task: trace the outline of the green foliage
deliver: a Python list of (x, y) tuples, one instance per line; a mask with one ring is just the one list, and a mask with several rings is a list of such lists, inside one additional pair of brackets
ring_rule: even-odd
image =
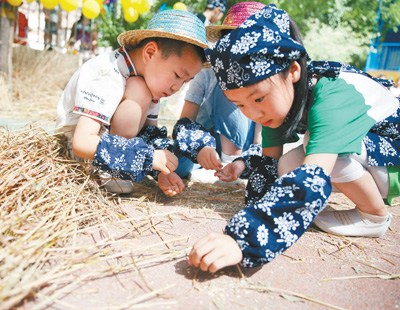
[(303, 42), (310, 57), (314, 60), (329, 60), (349, 63), (358, 68), (363, 69), (365, 65), (366, 58), (368, 54), (370, 40), (360, 36), (350, 30), (348, 26), (338, 26), (334, 28), (328, 25), (322, 23), (317, 20), (313, 20), (308, 22), (309, 30), (303, 38)]
[[(291, 17), (295, 20), (304, 36), (306, 37), (309, 31), (316, 33), (315, 26), (317, 22), (321, 28), (319, 34), (322, 38), (326, 39), (331, 34), (335, 34), (335, 38), (339, 38), (336, 32), (340, 32), (346, 29), (345, 36), (340, 40), (340, 48), (354, 54), (352, 59), (359, 59), (358, 62), (365, 57), (358, 52), (370, 44), (376, 25), (377, 13), (379, 5), (379, 1), (383, 2), (381, 14), (385, 22), (383, 32), (389, 29), (395, 29), (400, 23), (400, 0), (289, 0), (262, 0), (258, 2), (266, 4), (275, 4), (279, 7), (287, 11)], [(130, 24), (125, 21), (121, 13), (114, 17), (110, 16), (103, 17), (99, 23), (99, 27), (101, 34), (99, 41), (104, 46), (111, 46), (116, 49), (119, 46), (116, 38), (121, 32), (132, 29), (141, 29), (146, 28), (149, 20), (165, 2), (171, 8), (178, 0), (156, 0), (148, 13), (139, 16), (139, 20), (134, 23)], [(186, 5), (189, 11), (196, 14), (204, 11), (207, 0), (179, 0)], [(227, 10), (235, 4), (244, 1), (236, 0), (227, 0)], [(339, 46), (336, 44), (336, 51)], [(359, 38), (365, 38), (361, 41)], [(354, 47), (354, 51), (350, 50)]]
[(125, 31), (137, 29), (145, 29), (149, 21), (154, 14), (154, 13), (150, 11), (144, 14), (140, 14), (138, 20), (133, 23), (129, 23), (124, 20), (122, 13), (117, 16), (107, 15), (101, 18), (98, 24), (98, 28), (100, 33), (99, 40), (99, 46), (109, 47), (110, 45), (112, 49), (116, 49), (120, 46), (117, 40), (118, 35)]

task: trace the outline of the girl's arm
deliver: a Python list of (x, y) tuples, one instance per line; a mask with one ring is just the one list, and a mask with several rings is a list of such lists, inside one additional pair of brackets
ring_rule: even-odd
[[(240, 156), (231, 163), (225, 166), (222, 170), (215, 173), (216, 176), (221, 180), (226, 182), (230, 182), (235, 180), (238, 178), (246, 171), (246, 177), (252, 173), (252, 169), (257, 167), (250, 167), (251, 157), (255, 155), (261, 158), (263, 156), (272, 158), (273, 159), (278, 159), (282, 154), (283, 146), (262, 148), (260, 155), (260, 144), (255, 145), (251, 145), (249, 149), (241, 154)], [(273, 165), (273, 162), (269, 161), (269, 165)], [(272, 179), (275, 180), (275, 178)]]
[(100, 121), (94, 119), (86, 116), (80, 116), (73, 136), (72, 143), (72, 147), (74, 154), (82, 158), (93, 159), (97, 149), (100, 139), (99, 133), (100, 131), (101, 125)]
[(282, 156), (283, 152), (283, 146), (278, 146), (274, 147), (264, 147), (262, 150), (262, 155), (271, 157), (277, 159), (278, 159)]
[[(326, 170), (313, 164), (306, 164), (277, 179), (269, 190), (260, 200), (238, 212), (229, 222), (225, 229), (225, 234), (213, 239), (209, 238), (209, 235), (200, 239), (208, 243), (206, 248), (202, 246), (203, 242), (196, 243), (189, 256), (189, 262), (203, 270), (214, 272), (221, 268), (239, 263), (246, 267), (256, 267), (268, 263), (278, 256), (295, 243), (309, 227), (314, 219), (325, 206), (332, 189), (330, 178)], [(236, 244), (225, 240), (221, 245), (221, 241), (229, 236)], [(242, 256), (238, 255), (241, 251)]]
[[(246, 208), (234, 216), (228, 224), (225, 230), (226, 235), (211, 234), (199, 240), (193, 247), (189, 257), (189, 262), (203, 270), (214, 272), (224, 267), (236, 264), (240, 262), (247, 267), (255, 267), (271, 261), (296, 242), (311, 224), (313, 220), (325, 206), (332, 189), (329, 174), (332, 170), (338, 154), (313, 154), (305, 157), (302, 166), (276, 180), (265, 194), (255, 202), (247, 204)], [(267, 153), (273, 156), (276, 150)], [(256, 179), (257, 175), (252, 175)]]
[(303, 163), (304, 164), (314, 164), (324, 169), (330, 174), (332, 171), (338, 156), (337, 154), (330, 154), (323, 153), (319, 154), (313, 154), (305, 156)]

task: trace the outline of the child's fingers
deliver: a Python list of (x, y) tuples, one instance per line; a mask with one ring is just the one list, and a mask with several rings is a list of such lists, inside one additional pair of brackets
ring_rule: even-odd
[(179, 180), (178, 184), (177, 184), (179, 191), (178, 190), (179, 193), (183, 191), (185, 187), (185, 186), (182, 180)]
[(228, 182), (229, 182), (236, 180), (230, 175), (218, 174), (220, 175), (216, 175), (221, 181)]
[(178, 165), (178, 164), (168, 160), (165, 165), (165, 168), (163, 168), (168, 170), (168, 173), (170, 173), (176, 170)]
[(209, 272), (214, 273), (223, 268), (232, 265), (228, 262), (227, 257), (223, 256), (219, 256), (219, 257), (215, 259), (212, 263), (213, 264), (210, 264), (208, 268)]
[(215, 157), (211, 157), (211, 160), (210, 160), (213, 167), (214, 168), (212, 169), (217, 171), (223, 168), (222, 162), (221, 161), (218, 155), (217, 153)]
[(166, 174), (166, 175), (172, 172), (168, 167), (168, 166), (169, 165), (160, 167), (160, 169), (161, 173)]
[(209, 239), (208, 236), (207, 236), (198, 240), (193, 246), (189, 255), (189, 259), (192, 264), (196, 267), (199, 267), (202, 257), (212, 250), (213, 248)]
[(174, 195), (172, 190), (170, 189), (166, 189), (168, 190), (163, 190), (164, 194), (169, 196), (173, 196)]
[(171, 196), (173, 196), (183, 191), (184, 187), (184, 185), (182, 181), (181, 183), (183, 184), (180, 184), (179, 182), (177, 183), (171, 187)]
[(216, 175), (220, 180), (227, 182), (230, 182), (234, 180), (235, 180), (235, 176), (229, 166), (226, 166), (225, 168), (220, 171), (216, 172), (215, 176)]
[[(200, 269), (204, 271), (207, 271), (214, 272), (218, 270), (223, 267), (218, 268), (218, 265), (215, 265), (216, 261), (223, 261), (221, 252), (218, 248), (214, 248), (202, 257), (200, 264)], [(213, 270), (215, 271), (210, 271)]]
[(172, 156), (168, 156), (167, 159), (167, 166), (168, 168), (171, 172), (176, 170), (178, 166), (179, 162), (176, 156), (172, 154), (170, 155)]

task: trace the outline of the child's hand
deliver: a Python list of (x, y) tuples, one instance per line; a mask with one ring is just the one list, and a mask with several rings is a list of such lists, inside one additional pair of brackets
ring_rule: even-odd
[(197, 160), (200, 165), (205, 169), (210, 170), (214, 170), (219, 171), (223, 166), (220, 159), (218, 154), (212, 147), (206, 146), (201, 149), (197, 156)]
[(241, 160), (237, 160), (225, 166), (221, 171), (217, 171), (215, 174), (220, 180), (226, 182), (230, 182), (234, 181), (239, 178), (245, 169), (245, 165), (243, 161)]
[(178, 158), (168, 150), (156, 150), (154, 151), (153, 164), (153, 168), (154, 170), (158, 170), (165, 174), (168, 174), (176, 170), (178, 165)]
[(202, 238), (195, 243), (189, 255), (189, 263), (196, 267), (200, 266), (201, 270), (213, 273), (227, 266), (235, 265), (241, 261), (243, 257), (242, 251), (236, 241), (228, 235), (213, 233), (210, 234)]
[(164, 173), (159, 174), (158, 179), (158, 183), (160, 188), (164, 193), (166, 195), (173, 196), (181, 192), (182, 192), (185, 187), (185, 186), (181, 178), (174, 172), (173, 172), (169, 174), (162, 174)]

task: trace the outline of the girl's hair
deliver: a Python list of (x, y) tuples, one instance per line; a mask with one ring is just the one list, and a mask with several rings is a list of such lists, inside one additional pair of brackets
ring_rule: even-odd
[(192, 48), (195, 53), (200, 59), (203, 64), (206, 60), (204, 50), (204, 49), (198, 46), (183, 41), (167, 38), (155, 37), (153, 38), (148, 38), (141, 41), (138, 45), (134, 46), (125, 46), (126, 50), (128, 51), (139, 48), (145, 46), (149, 42), (153, 41), (157, 43), (162, 52), (162, 56), (165, 60), (171, 55), (176, 55), (181, 58), (182, 52), (186, 47)]
[[(307, 55), (298, 60), (297, 61), (301, 68), (301, 73), (300, 78), (298, 82), (294, 83), (294, 100), (291, 108), (286, 118), (285, 123), (285, 137), (287, 138), (291, 137), (300, 122), (307, 103), (308, 91), (308, 84), (307, 61)], [(290, 17), (290, 33), (292, 38), (296, 41), (303, 45), (302, 37), (299, 29), (297, 25), (294, 20)], [(281, 72), (282, 75), (287, 76), (289, 72), (290, 66), (282, 71)]]

